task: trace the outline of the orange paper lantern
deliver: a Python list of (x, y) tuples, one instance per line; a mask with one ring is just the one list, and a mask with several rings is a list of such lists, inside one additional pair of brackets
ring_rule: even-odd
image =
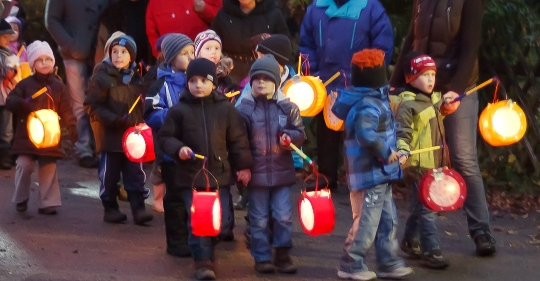
[(318, 189), (318, 175), (315, 175), (315, 191), (309, 191), (303, 190), (298, 201), (298, 210), (300, 222), (305, 233), (311, 236), (314, 236), (331, 233), (333, 230), (335, 223), (335, 212), (330, 190), (327, 188)]
[(516, 103), (511, 100), (503, 100), (495, 103), (489, 103), (485, 109), (482, 112), (479, 118), (479, 128), (482, 136), (486, 142), (493, 146), (501, 146), (510, 145), (517, 142), (522, 139), (526, 131), (527, 123), (526, 117), (523, 111)]
[(466, 197), (466, 185), (462, 177), (454, 170), (447, 167), (435, 169), (430, 170), (421, 178), (418, 189), (419, 200), (429, 209), (435, 211), (453, 211), (462, 207)]
[(316, 115), (323, 110), (324, 104), (327, 94), (325, 86), (318, 77), (310, 76), (303, 76), (295, 75), (284, 84), (283, 91), (284, 95), (299, 107), (301, 117), (311, 117)]
[(30, 140), (37, 148), (45, 148), (57, 146), (59, 143), (61, 135), (61, 132), (58, 114), (54, 110), (48, 109), (42, 109), (30, 113), (27, 119), (27, 129)]
[(128, 128), (124, 134), (122, 143), (124, 152), (128, 159), (133, 162), (146, 162), (153, 161), (155, 158), (154, 145), (152, 131), (150, 127), (146, 123), (142, 123), (135, 126)]
[(326, 99), (323, 111), (325, 120), (325, 123), (328, 128), (335, 131), (343, 131), (344, 129), (344, 120), (337, 118), (331, 110), (334, 104), (338, 94), (334, 91), (332, 91), (326, 98)]
[(221, 219), (222, 213), (220, 200), (218, 191), (199, 191), (193, 190), (193, 198), (191, 208), (191, 226), (193, 235), (200, 236), (216, 236), (220, 234), (221, 226)]

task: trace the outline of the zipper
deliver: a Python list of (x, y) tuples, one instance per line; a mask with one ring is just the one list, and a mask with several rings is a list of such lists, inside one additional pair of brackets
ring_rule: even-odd
[(450, 15), (451, 7), (447, 7), (447, 12), (446, 10), (447, 18), (447, 28), (449, 35), (451, 31)]
[(210, 160), (212, 158), (210, 154), (209, 153), (209, 147), (208, 134), (206, 120), (205, 116), (204, 103), (203, 99), (201, 99), (202, 116), (203, 120), (203, 124), (205, 136), (206, 146), (205, 152), (206, 158), (207, 156)]
[(267, 161), (266, 170), (268, 184), (269, 183), (271, 187), (273, 183), (271, 181), (272, 178), (271, 173), (270, 165), (272, 161), (271, 160), (272, 155), (271, 154), (272, 151), (271, 146), (271, 138), (273, 137), (271, 134), (270, 126), (269, 121), (269, 110), (268, 101), (266, 98), (264, 101), (265, 116), (266, 114), (265, 126), (267, 130), (267, 157), (265, 157)]

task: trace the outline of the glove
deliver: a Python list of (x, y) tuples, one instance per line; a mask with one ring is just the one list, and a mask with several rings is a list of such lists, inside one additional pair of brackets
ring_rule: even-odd
[(128, 126), (128, 121), (125, 119), (121, 117), (117, 117), (113, 122), (113, 126), (116, 128), (122, 129), (126, 129)]
[(458, 108), (460, 104), (460, 101), (456, 101), (452, 103), (445, 103), (441, 106), (440, 111), (443, 116), (445, 116), (454, 113)]

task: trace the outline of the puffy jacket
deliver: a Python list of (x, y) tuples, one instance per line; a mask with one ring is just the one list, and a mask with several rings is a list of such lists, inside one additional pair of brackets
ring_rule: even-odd
[[(7, 97), (6, 108), (14, 113), (14, 119), (17, 124), (13, 140), (13, 145), (11, 149), (11, 153), (16, 155), (23, 154), (46, 156), (62, 158), (63, 154), (60, 142), (57, 146), (38, 149), (29, 139), (27, 127), (28, 117), (29, 113), (42, 109), (52, 109), (59, 115), (61, 124), (66, 127), (72, 136), (76, 136), (76, 119), (72, 114), (71, 98), (64, 83), (53, 74), (44, 75), (44, 74), (37, 73), (20, 81)], [(29, 101), (25, 100), (47, 85), (51, 89), (47, 92)]]
[(252, 165), (252, 159), (245, 127), (239, 114), (227, 98), (214, 91), (211, 95), (203, 98), (194, 98), (186, 88), (181, 95), (178, 103), (169, 109), (164, 123), (158, 134), (158, 143), (161, 150), (176, 161), (176, 172), (174, 176), (175, 186), (184, 189), (193, 188), (206, 188), (206, 182), (203, 173), (196, 176), (204, 163), (200, 160), (180, 160), (178, 153), (183, 146), (188, 146), (195, 153), (200, 154), (206, 157), (206, 167), (214, 176), (218, 183), (210, 176), (210, 183), (212, 187), (229, 185), (233, 183), (231, 176), (234, 171), (249, 169)]
[[(123, 84), (123, 78), (128, 74), (123, 74), (113, 66), (109, 59), (106, 59), (94, 67), (94, 72), (89, 81), (88, 92), (84, 102), (85, 109), (89, 115), (96, 143), (96, 150), (99, 152), (123, 152), (122, 143), (122, 137), (127, 128), (135, 125), (144, 121), (143, 116), (145, 86), (143, 85), (142, 80), (138, 73), (135, 69), (125, 70), (131, 72), (132, 76), (129, 84)], [(127, 115), (129, 110), (140, 95), (141, 99), (136, 105), (134, 109), (128, 117), (125, 126), (116, 121)]]
[(245, 122), (247, 129), (254, 162), (251, 168), (251, 180), (248, 186), (263, 187), (288, 186), (293, 185), (296, 181), (295, 172), (292, 155), (290, 150), (280, 145), (279, 136), (284, 133), (288, 134), (291, 138), (292, 143), (299, 147), (302, 145), (305, 139), (304, 127), (300, 116), (298, 107), (292, 103), (278, 90), (272, 98), (262, 97), (254, 98), (250, 92), (242, 94), (242, 99), (237, 107)]
[(386, 162), (390, 155), (392, 150), (396, 151), (396, 138), (394, 121), (388, 100), (388, 94), (389, 86), (376, 89), (356, 87), (348, 90), (338, 89), (338, 96), (332, 110), (337, 117), (345, 121), (344, 154), (348, 177), (349, 189), (354, 191), (372, 187), (376, 185), (387, 183), (402, 178), (402, 172), (398, 160), (388, 165)]

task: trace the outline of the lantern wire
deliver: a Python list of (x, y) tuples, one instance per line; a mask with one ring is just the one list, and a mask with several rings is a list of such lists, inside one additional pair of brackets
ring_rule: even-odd
[[(209, 192), (210, 190), (210, 178), (211, 176), (216, 183), (216, 188), (219, 189), (219, 184), (217, 180), (213, 174), (206, 168), (207, 159), (209, 158), (205, 157), (203, 159), (203, 163), (201, 168), (195, 175), (193, 179), (192, 185), (192, 189), (196, 191), (195, 184), (195, 179), (201, 174), (201, 172), (205, 179), (206, 183), (206, 191)], [(192, 158), (199, 159), (199, 157), (194, 157)]]

